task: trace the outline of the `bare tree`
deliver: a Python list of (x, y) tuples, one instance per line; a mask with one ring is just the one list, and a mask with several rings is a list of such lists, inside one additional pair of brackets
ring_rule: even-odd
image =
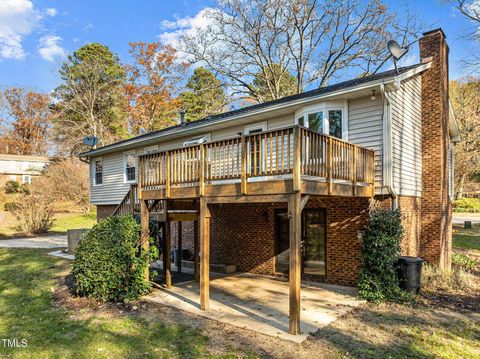
[(371, 0), (364, 2), (357, 0), (328, 1), (310, 0), (254, 0), (247, 2), (240, 0), (219, 0), (218, 6), (206, 12), (210, 25), (182, 38), (180, 44), (181, 50), (186, 53), (190, 60), (204, 64), (223, 76), (232, 88), (234, 93), (260, 101), (251, 82), (255, 77), (269, 86), (270, 97), (274, 99), (282, 97), (281, 84), (287, 73), (291, 73), (296, 79), (296, 93), (302, 92), (305, 88), (314, 86), (321, 87), (326, 86), (331, 80), (347, 73), (363, 77), (376, 71), (385, 63), (387, 40), (393, 37), (403, 36), (405, 44), (416, 31), (409, 26), (400, 27), (396, 16), (388, 12), (386, 6), (379, 0)]

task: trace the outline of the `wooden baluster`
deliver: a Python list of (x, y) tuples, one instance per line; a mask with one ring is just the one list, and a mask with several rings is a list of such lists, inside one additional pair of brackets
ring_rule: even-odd
[(171, 177), (171, 153), (169, 150), (166, 154), (166, 197), (169, 198), (170, 198)]
[(241, 190), (242, 194), (246, 195), (247, 193), (247, 143), (248, 143), (244, 135), (241, 138)]
[(330, 195), (332, 192), (332, 170), (333, 172), (332, 163), (332, 139), (331, 137), (327, 137), (327, 169), (326, 167), (327, 173), (327, 184), (328, 194)]
[(199, 192), (200, 196), (204, 196), (205, 194), (205, 168), (206, 162), (205, 149), (206, 145), (202, 144), (200, 146), (200, 163), (199, 184)]
[(292, 136), (291, 135), (291, 131), (289, 130), (287, 130), (288, 141), (287, 142), (287, 148), (288, 152), (287, 159), (287, 172), (290, 173), (291, 171), (291, 146), (292, 142), (291, 140)]
[(293, 170), (293, 191), (300, 191), (301, 189), (301, 133), (301, 129), (297, 126), (294, 130), (294, 136), (293, 143), (294, 147)]
[(357, 182), (357, 159), (357, 146), (354, 146), (353, 149), (353, 158), (352, 177), (353, 195), (356, 196), (357, 192), (356, 184)]
[(285, 163), (285, 139), (284, 130), (282, 130), (281, 135), (281, 173), (283, 174), (285, 170), (284, 171)]
[(278, 143), (279, 137), (279, 132), (277, 131), (275, 135), (275, 163), (276, 161), (275, 170), (275, 174), (278, 174), (279, 172), (279, 147)]

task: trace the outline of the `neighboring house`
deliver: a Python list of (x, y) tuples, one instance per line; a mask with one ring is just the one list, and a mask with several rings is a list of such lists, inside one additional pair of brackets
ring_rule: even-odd
[(43, 169), (50, 163), (50, 159), (48, 157), (40, 156), (18, 155), (0, 154), (0, 186), (3, 186), (7, 182), (11, 180), (16, 181), (21, 184), (30, 184), (33, 177), (41, 175)]
[[(398, 207), (402, 210), (405, 233), (402, 244), (402, 254), (422, 257), (429, 262), (449, 267), (451, 251), (451, 202), (453, 171), (453, 145), (460, 137), (448, 96), (448, 49), (442, 29), (424, 33), (419, 43), (421, 63), (389, 71), (218, 115), (143, 135), (81, 154), (91, 162), (91, 201), (97, 208), (99, 218), (133, 209), (139, 196), (144, 224), (149, 212), (160, 201), (167, 210), (166, 238), (173, 237), (174, 246), (179, 246), (177, 225), (169, 225), (173, 221), (185, 221), (181, 227), (183, 249), (187, 247), (200, 254), (200, 283), (202, 308), (208, 308), (208, 276), (210, 264), (233, 264), (241, 271), (272, 275), (290, 275), (290, 320), (292, 333), (298, 332), (300, 280), (305, 279), (355, 286), (361, 266), (362, 233), (372, 207)], [(167, 241), (167, 253), (171, 244)]]

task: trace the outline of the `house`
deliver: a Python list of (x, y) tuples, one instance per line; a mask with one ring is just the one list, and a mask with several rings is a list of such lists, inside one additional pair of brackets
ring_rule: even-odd
[[(165, 252), (170, 254), (171, 246), (193, 248), (196, 271), (199, 264), (201, 308), (208, 309), (210, 264), (234, 264), (239, 271), (271, 275), (288, 275), (290, 282), (290, 333), (298, 333), (300, 320), (300, 282), (308, 280), (355, 286), (361, 266), (362, 233), (372, 206), (402, 209), (405, 233), (402, 243), (402, 254), (423, 257), (426, 261), (446, 267), (450, 266), (451, 242), (451, 206), (453, 163), (453, 145), (460, 137), (448, 96), (448, 48), (443, 30), (438, 29), (424, 34), (419, 43), (421, 63), (357, 79), (217, 115), (192, 123), (185, 123), (92, 150), (80, 155), (91, 162), (91, 203), (97, 206), (98, 218), (134, 210), (137, 205), (141, 208), (143, 236), (147, 235), (149, 213), (160, 204), (165, 215)], [(170, 256), (165, 256), (167, 287), (171, 285)]]
[(2, 186), (7, 182), (11, 180), (16, 181), (21, 184), (30, 184), (33, 177), (41, 175), (43, 169), (50, 163), (50, 159), (48, 157), (40, 156), (18, 155), (4, 154), (0, 154), (0, 185)]

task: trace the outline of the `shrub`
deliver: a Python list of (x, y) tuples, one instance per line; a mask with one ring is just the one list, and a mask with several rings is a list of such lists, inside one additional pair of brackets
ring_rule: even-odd
[(142, 253), (140, 249), (139, 237), (140, 227), (132, 215), (116, 216), (109, 217), (100, 222), (88, 231), (77, 247), (75, 259), (73, 263), (73, 272), (76, 294), (98, 299), (104, 301), (129, 301), (149, 292), (151, 287), (149, 282), (145, 280), (144, 274), (149, 262), (148, 257), (154, 261), (158, 256), (157, 246), (152, 245), (149, 253)]
[(422, 270), (421, 282), (422, 290), (429, 291), (463, 291), (474, 287), (475, 283), (473, 275), (465, 270), (460, 266), (453, 266), (452, 270), (446, 270), (436, 265), (424, 264)]
[(453, 212), (457, 212), (480, 213), (480, 200), (476, 198), (460, 198), (460, 199), (453, 201)]
[(12, 180), (5, 182), (5, 188), (4, 186), (5, 192), (6, 194), (10, 194), (17, 193), (20, 187), (20, 184), (16, 181)]
[(359, 296), (364, 299), (374, 302), (381, 302), (389, 300), (396, 301), (402, 301), (408, 297), (408, 294), (400, 290), (397, 276), (395, 266), (398, 260), (400, 251), (400, 243), (403, 233), (403, 228), (401, 222), (401, 212), (398, 210), (373, 210), (370, 215), (370, 220), (367, 226), (364, 234), (362, 252), (362, 258), (363, 266), (360, 275), (359, 286)]
[(13, 212), (18, 206), (17, 202), (5, 202), (4, 205), (4, 211), (11, 212)]
[(461, 267), (463, 269), (467, 271), (472, 271), (478, 265), (478, 261), (472, 258), (471, 258), (464, 254), (460, 253), (454, 253), (452, 256), (452, 264), (455, 266)]
[(19, 197), (15, 207), (12, 212), (17, 220), (19, 229), (28, 233), (39, 234), (46, 233), (53, 225), (54, 220), (53, 217), (53, 208), (51, 200), (48, 196), (36, 194), (30, 194)]

